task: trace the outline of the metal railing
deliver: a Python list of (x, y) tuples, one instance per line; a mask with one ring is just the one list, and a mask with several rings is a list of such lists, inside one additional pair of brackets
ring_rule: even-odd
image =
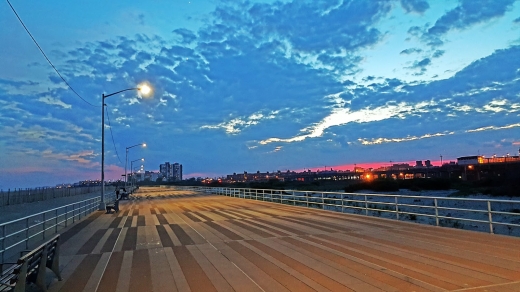
[(46, 200), (58, 198), (67, 197), (84, 194), (96, 192), (101, 192), (101, 186), (83, 186), (81, 187), (48, 187), (28, 189), (9, 189), (6, 191), (0, 189), (0, 206), (5, 206), (17, 204), (29, 203)]
[[(48, 237), (57, 233), (62, 229), (86, 216), (90, 215), (93, 212), (98, 210), (100, 201), (100, 195), (92, 198), (41, 212), (25, 217), (0, 224), (0, 257), (1, 263), (23, 250), (27, 250), (30, 246), (43, 240)], [(115, 193), (111, 192), (105, 195), (105, 202), (109, 202), (115, 200)]]
[(481, 199), (450, 197), (402, 195), (358, 193), (322, 192), (291, 190), (257, 189), (237, 188), (197, 187), (185, 187), (175, 186), (176, 189), (196, 191), (239, 198), (250, 199), (311, 208), (315, 208), (345, 213), (351, 213), (400, 220), (412, 221), (425, 224), (481, 231), (486, 231), (490, 233), (520, 236), (520, 200)]

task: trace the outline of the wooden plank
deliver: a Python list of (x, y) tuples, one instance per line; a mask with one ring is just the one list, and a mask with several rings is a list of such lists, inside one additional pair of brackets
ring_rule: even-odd
[(150, 262), (152, 269), (153, 270), (151, 274), (152, 280), (152, 291), (163, 291), (167, 292), (170, 291), (174, 292), (178, 291), (176, 287), (175, 282), (164, 248), (154, 248), (148, 250), (149, 254)]

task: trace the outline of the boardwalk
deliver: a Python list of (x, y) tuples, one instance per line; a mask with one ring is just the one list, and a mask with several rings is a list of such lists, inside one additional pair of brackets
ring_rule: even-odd
[(49, 291), (330, 291), (520, 291), (520, 239), (362, 216), (336, 213), (241, 199), (164, 189), (144, 189), (139, 194), (142, 199), (122, 202), (119, 214), (107, 215), (99, 211), (62, 234), (61, 262), (63, 281), (51, 283)]

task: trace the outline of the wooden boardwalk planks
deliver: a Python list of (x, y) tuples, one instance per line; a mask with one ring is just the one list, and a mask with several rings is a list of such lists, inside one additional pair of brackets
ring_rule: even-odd
[(61, 268), (64, 280), (50, 283), (49, 291), (146, 291), (437, 291), (520, 291), (520, 239), (516, 238), (347, 214), (191, 192), (152, 188), (141, 188), (139, 200), (122, 201), (120, 213), (112, 215), (96, 213), (66, 230), (61, 248)]

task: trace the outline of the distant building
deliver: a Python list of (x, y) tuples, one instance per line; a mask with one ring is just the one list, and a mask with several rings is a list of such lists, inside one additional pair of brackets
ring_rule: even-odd
[(494, 155), (491, 157), (479, 156), (481, 155), (475, 156), (469, 156), (461, 157), (457, 158), (457, 164), (459, 165), (463, 165), (486, 164), (491, 164), (512, 163), (516, 163), (520, 162), (520, 157), (518, 156), (512, 156), (508, 155), (500, 157), (496, 157), (498, 156)]
[(166, 178), (170, 177), (169, 173), (170, 171), (170, 163), (168, 162), (163, 163), (165, 164), (160, 164), (160, 170), (159, 172), (164, 176), (162, 177)]
[(457, 164), (460, 165), (469, 165), (483, 163), (484, 161), (484, 157), (482, 156), (464, 156), (466, 157), (461, 157), (457, 158)]
[(182, 179), (182, 165), (178, 163), (175, 163), (171, 164), (168, 162), (163, 163), (165, 164), (160, 164), (160, 172), (163, 178), (164, 178), (169, 181), (181, 181)]
[(182, 165), (178, 163), (174, 163), (172, 166), (172, 177), (174, 181), (182, 181)]

